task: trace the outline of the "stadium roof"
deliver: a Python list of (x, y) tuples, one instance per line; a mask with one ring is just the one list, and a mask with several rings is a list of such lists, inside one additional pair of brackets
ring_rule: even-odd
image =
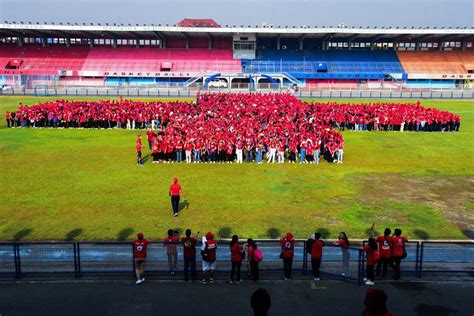
[(143, 38), (187, 36), (211, 37), (230, 36), (237, 34), (255, 34), (259, 37), (267, 37), (322, 38), (328, 36), (332, 38), (352, 38), (352, 40), (359, 38), (375, 40), (380, 39), (410, 38), (415, 39), (437, 39), (442, 38), (448, 41), (453, 39), (474, 40), (474, 28), (468, 28), (390, 28), (334, 27), (288, 27), (226, 26), (218, 28), (214, 27), (188, 27), (153, 25), (107, 25), (95, 25), (86, 23), (69, 25), (21, 23), (2, 23), (0, 27), (0, 36), (62, 37), (105, 38)]
[(222, 25), (272, 25), (281, 27), (288, 25), (334, 26), (340, 24), (351, 26), (408, 27), (473, 27), (474, 2), (470, 0), (257, 0), (126, 0), (0, 0), (0, 23), (5, 20), (12, 21), (61, 23), (110, 23), (153, 24), (171, 25), (184, 18), (191, 18), (195, 19), (208, 18), (214, 19)]

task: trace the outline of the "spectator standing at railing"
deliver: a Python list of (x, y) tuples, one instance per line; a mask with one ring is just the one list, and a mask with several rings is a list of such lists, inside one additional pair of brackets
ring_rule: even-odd
[(321, 234), (316, 232), (312, 237), (313, 241), (311, 245), (311, 258), (312, 270), (313, 280), (315, 281), (319, 281), (320, 279), (320, 269), (322, 257), (322, 253), (324, 244), (323, 241), (320, 240)]
[(145, 280), (144, 275), (144, 271), (147, 254), (147, 248), (150, 242), (144, 238), (144, 234), (140, 232), (137, 235), (137, 240), (133, 240), (133, 251), (135, 263), (135, 272), (137, 280), (135, 284), (142, 284)]
[(371, 237), (368, 240), (368, 244), (361, 248), (361, 249), (365, 251), (367, 258), (367, 262), (366, 260), (367, 266), (367, 275), (365, 284), (368, 285), (374, 285), (374, 267), (377, 262), (380, 258), (380, 255), (378, 251), (378, 247), (375, 239)]
[(179, 242), (179, 235), (178, 237), (179, 232), (169, 229), (167, 232), (167, 237), (164, 238), (163, 243), (166, 250), (168, 261), (169, 271), (171, 275), (174, 275), (177, 269), (178, 259), (177, 245)]
[(284, 269), (284, 274), (285, 280), (291, 280), (292, 274), (292, 265), (294, 256), (295, 238), (294, 236), (291, 232), (287, 232), (287, 234), (283, 236), (280, 240), (281, 248), (281, 259), (283, 259)]
[(342, 275), (348, 277), (349, 275), (349, 269), (350, 253), (349, 249), (350, 245), (350, 243), (347, 236), (345, 232), (340, 232), (337, 243), (334, 243), (335, 246), (341, 247), (342, 255), (343, 271)]
[(256, 283), (259, 279), (259, 263), (256, 259), (255, 256), (255, 252), (258, 248), (256, 243), (252, 239), (248, 239), (246, 245), (247, 250), (248, 248), (248, 263), (250, 275), (251, 283)]
[(191, 269), (191, 279), (194, 283), (196, 279), (196, 251), (197, 239), (199, 234), (199, 230), (196, 234), (195, 237), (191, 237), (191, 230), (187, 229), (185, 233), (187, 237), (183, 237), (181, 240), (183, 247), (184, 269), (184, 278), (187, 283), (188, 281), (188, 273)]
[(201, 249), (202, 261), (203, 275), (201, 283), (206, 284), (209, 280), (210, 284), (214, 282), (214, 274), (216, 267), (216, 259), (217, 243), (212, 232), (208, 232), (203, 240)]
[(401, 276), (400, 269), (401, 260), (405, 258), (406, 256), (405, 244), (409, 240), (405, 237), (401, 237), (402, 231), (398, 228), (394, 230), (394, 234), (392, 237), (392, 241), (393, 245), (392, 252), (393, 260), (395, 275), (394, 279), (399, 280)]
[(382, 278), (386, 277), (387, 272), (387, 268), (388, 264), (394, 271), (395, 269), (392, 259), (392, 237), (390, 236), (391, 232), (391, 228), (386, 228), (384, 231), (384, 235), (376, 237), (376, 240), (378, 244), (381, 258), (377, 264), (376, 271), (376, 276), (379, 276), (382, 267)]
[(237, 274), (236, 284), (240, 284), (241, 281), (242, 283), (241, 276), (241, 267), (244, 254), (244, 250), (243, 248), (239, 243), (239, 239), (237, 235), (233, 235), (230, 243), (229, 246), (231, 254), (231, 273), (229, 283), (233, 283), (235, 274)]

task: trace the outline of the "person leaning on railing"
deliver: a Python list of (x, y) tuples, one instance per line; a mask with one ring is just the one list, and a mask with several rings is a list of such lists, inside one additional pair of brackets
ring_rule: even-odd
[(406, 258), (407, 255), (405, 247), (405, 243), (409, 241), (407, 238), (401, 236), (402, 232), (401, 229), (396, 229), (394, 230), (394, 234), (392, 237), (392, 241), (393, 245), (392, 252), (393, 261), (394, 265), (395, 275), (394, 279), (399, 280), (401, 276), (400, 269), (400, 264), (402, 259)]
[(349, 269), (350, 253), (349, 249), (350, 245), (350, 243), (347, 236), (345, 232), (340, 232), (338, 239), (339, 240), (333, 244), (336, 246), (341, 247), (342, 253), (343, 272), (342, 275), (346, 277), (350, 276), (349, 275)]

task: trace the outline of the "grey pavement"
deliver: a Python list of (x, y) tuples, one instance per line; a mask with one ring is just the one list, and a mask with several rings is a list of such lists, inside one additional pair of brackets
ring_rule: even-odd
[[(130, 315), (134, 314), (147, 315), (252, 315), (250, 304), (250, 296), (257, 288), (265, 288), (272, 296), (272, 305), (269, 315), (360, 315), (364, 307), (363, 302), (368, 287), (334, 280), (323, 280), (317, 283), (308, 280), (280, 281), (263, 281), (255, 285), (245, 282), (241, 284), (227, 284), (223, 279), (213, 284), (187, 283), (180, 281), (168, 281), (148, 280), (141, 285), (135, 285), (133, 280), (27, 280), (15, 281), (9, 280), (0, 282), (0, 315)], [(393, 315), (474, 315), (474, 284), (470, 282), (386, 282), (377, 282), (375, 287), (384, 289), (388, 296), (388, 306)]]

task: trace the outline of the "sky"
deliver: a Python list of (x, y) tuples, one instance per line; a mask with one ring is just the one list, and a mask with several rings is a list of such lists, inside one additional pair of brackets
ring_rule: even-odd
[(0, 0), (0, 21), (49, 22), (95, 23), (170, 24), (174, 24), (183, 18), (212, 18), (222, 25), (248, 25), (301, 26), (334, 26), (338, 25), (372, 27), (376, 26), (439, 27), (474, 27), (474, 0), (277, 0)]

